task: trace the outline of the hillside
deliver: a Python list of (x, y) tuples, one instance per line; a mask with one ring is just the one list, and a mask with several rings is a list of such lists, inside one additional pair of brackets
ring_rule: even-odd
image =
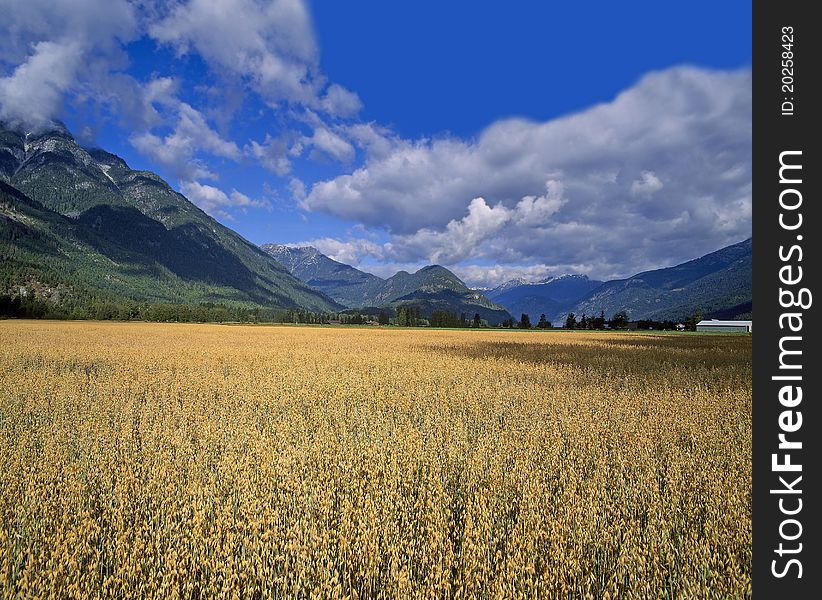
[(319, 290), (345, 307), (363, 306), (376, 299), (385, 282), (380, 278), (329, 258), (312, 247), (295, 247), (273, 244), (266, 244), (260, 247), (285, 267), (294, 276), (315, 289)]
[(492, 300), (504, 293), (519, 286), (527, 285), (529, 282), (523, 278), (516, 278), (507, 281), (497, 287), (491, 288), (477, 288), (477, 291), (481, 291), (486, 297)]
[(536, 323), (542, 313), (549, 317), (562, 311), (603, 283), (602, 281), (592, 280), (584, 275), (564, 275), (557, 277), (553, 277), (537, 283), (527, 283), (521, 280), (512, 280), (495, 289), (488, 295), (497, 303), (503, 306), (512, 314), (518, 317), (523, 313), (528, 314), (532, 323)]
[(726, 318), (742, 317), (752, 312), (752, 238), (744, 241), (724, 248), (699, 258), (672, 267), (643, 272), (626, 279), (606, 282), (566, 309), (554, 315), (555, 321), (563, 321), (568, 312), (574, 312), (578, 316), (584, 313), (591, 315), (598, 314), (603, 310), (608, 317), (624, 309), (631, 319), (682, 320), (700, 311), (705, 315), (720, 315)]
[(363, 308), (376, 309), (387, 306), (393, 310), (403, 305), (412, 305), (418, 307), (423, 317), (429, 317), (434, 310), (441, 310), (458, 314), (465, 313), (469, 319), (476, 313), (493, 325), (511, 317), (505, 308), (491, 301), (480, 293), (469, 289), (457, 276), (447, 269), (438, 265), (427, 266), (414, 273), (400, 271), (388, 279), (383, 279), (327, 257), (312, 247), (295, 247), (267, 244), (261, 247), (288, 268), (290, 273), (349, 308)]
[(49, 290), (61, 290), (54, 302), (81, 303), (91, 300), (158, 302), (215, 302), (257, 307), (333, 311), (341, 308), (336, 302), (297, 279), (267, 254), (203, 212), (152, 172), (131, 170), (121, 158), (101, 150), (84, 150), (63, 127), (38, 135), (29, 135), (0, 126), (0, 258), (0, 294), (14, 294), (27, 287), (48, 298), (54, 295)]

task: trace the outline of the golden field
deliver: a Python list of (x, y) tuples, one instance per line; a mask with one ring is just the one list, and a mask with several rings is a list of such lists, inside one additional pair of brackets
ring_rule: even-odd
[(745, 598), (751, 589), (751, 344), (750, 336), (439, 330), (0, 321), (0, 597), (222, 598)]

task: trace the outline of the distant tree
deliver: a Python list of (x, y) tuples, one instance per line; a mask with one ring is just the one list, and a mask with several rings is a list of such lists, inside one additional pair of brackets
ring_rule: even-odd
[(567, 315), (565, 323), (565, 328), (570, 329), (576, 329), (577, 325), (576, 315), (572, 312)]
[(589, 325), (588, 320), (588, 319), (585, 313), (583, 313), (578, 326), (581, 329), (587, 329)]
[(546, 320), (546, 318), (545, 314), (541, 314), (537, 325), (537, 328), (542, 329), (547, 329), (551, 327), (551, 323), (550, 322)]
[(468, 325), (466, 313), (462, 312), (460, 316), (459, 326), (464, 329)]
[(475, 313), (473, 320), (473, 326), (479, 328), (477, 327), (481, 327), (482, 323), (481, 315), (479, 313)]
[(531, 324), (529, 315), (526, 313), (522, 313), (521, 318), (519, 323), (519, 327), (523, 329), (529, 329), (531, 328)]
[(627, 325), (629, 317), (626, 311), (622, 310), (615, 313), (609, 322), (610, 327), (614, 329), (618, 329), (625, 328)]
[(595, 329), (599, 330), (604, 328), (606, 321), (604, 311), (602, 311), (598, 317), (593, 317), (589, 319), (589, 326), (591, 329)]
[(457, 313), (441, 310), (436, 310), (432, 312), (430, 323), (431, 327), (460, 327), (460, 321), (456, 314)]
[(686, 326), (686, 330), (691, 331), (696, 331), (696, 326), (700, 321), (704, 319), (703, 311), (698, 310), (685, 321), (684, 324)]
[(383, 311), (381, 311), (378, 317), (378, 321), (380, 325), (388, 325), (389, 323), (389, 316), (387, 312)]
[(417, 326), (420, 324), (421, 318), (420, 308), (418, 306), (406, 305), (398, 308), (397, 311), (397, 323), (401, 326)]

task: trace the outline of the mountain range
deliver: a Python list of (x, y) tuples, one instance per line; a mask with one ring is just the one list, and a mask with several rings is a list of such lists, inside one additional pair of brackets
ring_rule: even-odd
[(683, 320), (700, 311), (705, 317), (732, 319), (750, 317), (752, 313), (752, 238), (748, 239), (690, 261), (671, 267), (643, 272), (628, 278), (605, 282), (554, 315), (554, 319), (563, 320), (568, 313), (595, 315), (603, 311), (609, 316), (619, 311), (625, 311), (631, 320)]
[(601, 285), (602, 281), (592, 280), (584, 275), (573, 275), (569, 274), (550, 278), (534, 283), (529, 283), (521, 279), (510, 280), (498, 287), (486, 292), (487, 296), (495, 302), (504, 306), (514, 315), (528, 314), (532, 322), (536, 323), (538, 318), (544, 314), (550, 319), (565, 308)]
[(287, 269), (265, 252), (203, 212), (154, 173), (130, 169), (122, 159), (101, 149), (83, 149), (62, 126), (35, 136), (0, 125), (0, 294), (14, 295), (25, 289), (49, 300), (71, 306), (98, 300), (118, 302), (129, 300), (151, 303), (219, 303), (252, 307), (271, 307), (329, 312), (343, 307), (290, 274)]
[(643, 272), (625, 279), (608, 281), (591, 280), (585, 275), (563, 275), (532, 283), (520, 278), (510, 280), (495, 288), (483, 292), (486, 296), (516, 315), (527, 313), (533, 323), (542, 314), (557, 324), (563, 324), (568, 314), (596, 316), (604, 312), (607, 318), (622, 310), (633, 320), (684, 320), (700, 312), (707, 317), (727, 319), (751, 317), (752, 311), (752, 242), (750, 238), (699, 258), (671, 267)]
[(679, 265), (640, 273), (626, 279), (607, 281), (594, 280), (579, 274), (566, 274), (531, 283), (522, 278), (510, 279), (496, 288), (471, 290), (454, 274), (439, 265), (426, 267), (413, 274), (401, 271), (389, 279), (383, 279), (332, 259), (310, 246), (301, 247), (267, 244), (262, 247), (288, 268), (293, 275), (347, 307), (373, 307), (438, 299), (439, 308), (471, 316), (475, 307), (504, 311), (517, 317), (527, 313), (532, 323), (536, 323), (541, 315), (558, 325), (564, 323), (568, 314), (596, 316), (603, 312), (609, 317), (623, 310), (631, 320), (685, 320), (697, 313), (710, 317), (731, 319), (750, 317), (752, 312), (752, 242), (751, 238)]
[(451, 312), (457, 315), (464, 313), (469, 320), (476, 314), (489, 323), (496, 325), (511, 317), (504, 307), (492, 302), (479, 291), (471, 290), (453, 273), (440, 265), (430, 265), (411, 273), (400, 271), (389, 278), (384, 279), (332, 259), (310, 246), (298, 247), (266, 243), (262, 248), (286, 267), (291, 274), (349, 308), (373, 308), (386, 307), (393, 310), (403, 305), (412, 305), (418, 307), (422, 316), (427, 318), (436, 310)]
[(595, 315), (626, 311), (631, 319), (682, 320), (697, 312), (720, 318), (742, 318), (752, 313), (752, 267), (751, 238), (676, 266), (644, 272), (625, 279), (602, 282), (580, 275), (564, 275), (535, 282), (513, 279), (492, 290), (472, 290), (452, 272), (439, 265), (426, 266), (413, 273), (401, 271), (385, 279), (331, 259), (314, 248), (268, 244), (258, 247), (204, 213), (154, 173), (132, 169), (120, 158), (101, 149), (83, 149), (62, 125), (36, 135), (0, 125), (0, 297), (31, 294), (68, 307), (96, 301), (160, 303), (207, 303), (331, 313), (351, 309), (395, 310), (404, 305), (414, 305), (424, 318), (439, 310), (473, 318), (476, 313), (493, 326), (525, 312), (534, 324), (542, 313), (555, 323), (562, 323), (568, 313)]

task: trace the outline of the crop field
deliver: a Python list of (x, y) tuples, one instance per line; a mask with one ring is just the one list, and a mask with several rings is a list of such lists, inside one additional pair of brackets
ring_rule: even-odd
[(747, 598), (751, 591), (751, 336), (367, 328), (0, 321), (0, 597), (127, 598)]

